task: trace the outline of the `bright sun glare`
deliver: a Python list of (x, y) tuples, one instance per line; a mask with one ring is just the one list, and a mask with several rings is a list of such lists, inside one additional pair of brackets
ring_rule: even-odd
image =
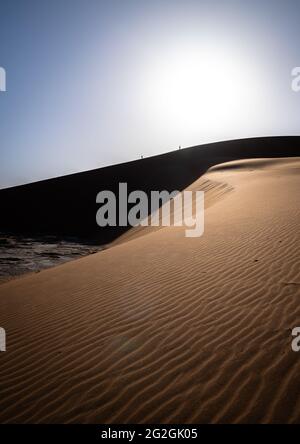
[(162, 124), (193, 132), (199, 130), (204, 134), (216, 130), (225, 132), (228, 125), (241, 123), (241, 114), (242, 108), (248, 107), (249, 114), (254, 111), (255, 99), (253, 95), (254, 86), (254, 76), (250, 74), (249, 64), (236, 54), (216, 48), (191, 47), (189, 44), (187, 47), (175, 48), (157, 56), (147, 64), (147, 71), (143, 79), (143, 99), (150, 114), (159, 120)]

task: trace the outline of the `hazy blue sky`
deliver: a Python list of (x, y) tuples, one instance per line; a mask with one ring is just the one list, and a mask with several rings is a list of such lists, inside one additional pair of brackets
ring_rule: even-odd
[(171, 150), (180, 145), (184, 147), (211, 141), (250, 136), (300, 134), (300, 95), (291, 90), (291, 68), (300, 65), (300, 1), (285, 1), (149, 0), (0, 0), (0, 65), (7, 70), (7, 93), (0, 92), (0, 187), (9, 186), (134, 159)]

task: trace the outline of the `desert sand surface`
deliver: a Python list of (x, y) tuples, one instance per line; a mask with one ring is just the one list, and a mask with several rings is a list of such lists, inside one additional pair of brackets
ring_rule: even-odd
[(110, 190), (118, 194), (119, 183), (125, 182), (128, 186), (128, 193), (135, 190), (142, 190), (148, 194), (152, 190), (184, 190), (194, 182), (210, 168), (221, 163), (236, 160), (254, 158), (271, 158), (294, 157), (300, 155), (300, 136), (282, 136), (280, 137), (265, 137), (224, 141), (191, 147), (133, 161), (41, 181), (0, 190), (0, 205), (1, 209), (0, 226), (0, 232), (32, 236), (53, 236), (66, 238), (73, 237), (84, 242), (96, 240), (99, 244), (104, 245), (118, 239), (128, 228), (122, 226), (99, 228), (95, 222), (95, 214), (99, 206), (96, 202), (96, 194), (103, 190)]
[(295, 423), (300, 421), (300, 354), (291, 350), (291, 330), (300, 324), (300, 238), (299, 231), (300, 209), (300, 158), (257, 158), (218, 163), (190, 185), (190, 189), (206, 189), (205, 234), (197, 239), (184, 237), (184, 227), (143, 228), (127, 232), (105, 250), (90, 256), (0, 285), (0, 324), (7, 331), (7, 351), (0, 354), (0, 422), (27, 423), (176, 423)]

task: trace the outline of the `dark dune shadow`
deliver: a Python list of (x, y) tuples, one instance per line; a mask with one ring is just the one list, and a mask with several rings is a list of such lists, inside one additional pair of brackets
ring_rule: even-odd
[(118, 195), (118, 182), (126, 182), (128, 186), (128, 193), (134, 190), (143, 190), (149, 195), (152, 190), (182, 190), (193, 182), (206, 172), (208, 168), (227, 161), (251, 158), (292, 157), (300, 155), (300, 137), (267, 137), (220, 142), (173, 151), (165, 154), (103, 168), (0, 190), (0, 202), (1, 208), (0, 231), (20, 234), (74, 236), (85, 241), (93, 239), (102, 244), (109, 243), (126, 231), (128, 227), (109, 227), (101, 228), (97, 226), (95, 216), (99, 206), (96, 202), (96, 194), (102, 190), (110, 190)]

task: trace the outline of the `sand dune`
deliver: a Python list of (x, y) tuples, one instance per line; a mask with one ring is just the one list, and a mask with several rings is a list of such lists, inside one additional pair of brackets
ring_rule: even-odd
[(169, 152), (164, 154), (143, 159), (42, 181), (6, 189), (0, 190), (0, 204), (1, 208), (0, 231), (33, 235), (73, 236), (85, 240), (96, 240), (101, 244), (106, 244), (116, 239), (128, 229), (121, 226), (100, 228), (96, 223), (95, 214), (99, 206), (96, 202), (96, 195), (103, 190), (112, 190), (117, 195), (120, 182), (126, 182), (128, 186), (128, 192), (135, 190), (142, 190), (148, 195), (153, 190), (181, 191), (189, 186), (212, 167), (221, 163), (240, 159), (259, 158), (271, 158), (299, 156), (300, 152), (300, 137), (292, 136), (288, 137), (271, 137), (235, 140), (208, 144)]
[(300, 355), (291, 350), (291, 329), (300, 324), (300, 245), (299, 228), (300, 206), (300, 158), (242, 160), (214, 166), (190, 186), (194, 189), (206, 189), (205, 234), (199, 238), (185, 238), (183, 227), (167, 227), (157, 230), (145, 228), (127, 233), (108, 249), (94, 255), (0, 285), (0, 325), (6, 329), (8, 338), (7, 353), (0, 353), (0, 422), (82, 422), (86, 423), (173, 422), (276, 422), (300, 422)]

